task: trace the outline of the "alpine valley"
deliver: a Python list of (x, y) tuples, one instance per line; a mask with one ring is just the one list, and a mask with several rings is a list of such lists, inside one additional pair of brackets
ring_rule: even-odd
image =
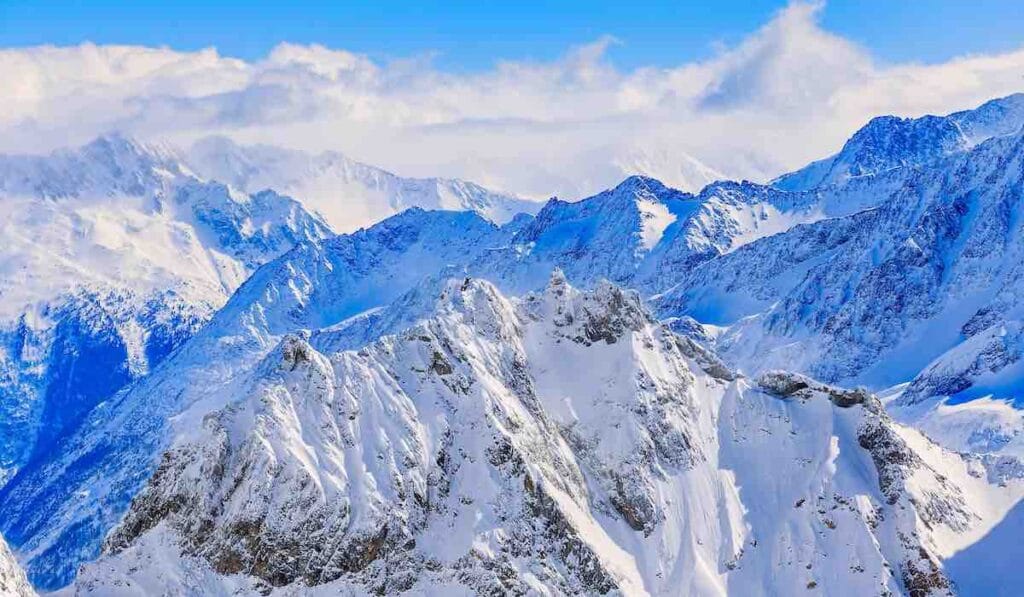
[(1024, 106), (1022, 93), (946, 116), (873, 118), (834, 155), (767, 183), (717, 181), (688, 194), (641, 175), (581, 201), (533, 202), (458, 180), (404, 178), (333, 153), (318, 155), (209, 137), (181, 150), (114, 135), (45, 156), (0, 156), (0, 534), (0, 592), (5, 594), (128, 595), (600, 594), (651, 595), (1015, 595), (1024, 584), (1019, 538), (1024, 530)]

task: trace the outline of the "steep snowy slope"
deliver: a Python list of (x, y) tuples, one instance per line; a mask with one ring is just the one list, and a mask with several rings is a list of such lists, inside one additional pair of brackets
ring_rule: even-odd
[(48, 156), (0, 156), (0, 311), (0, 487), (29, 459), (42, 458), (92, 407), (124, 385), (145, 374), (197, 328), (257, 266), (283, 253), (298, 241), (325, 238), (331, 231), (295, 201), (268, 191), (247, 197), (216, 183), (200, 182), (179, 165), (168, 152), (116, 136), (103, 138), (77, 150), (60, 151)]
[(269, 188), (298, 198), (308, 210), (319, 214), (338, 232), (353, 231), (411, 207), (451, 210), (471, 210), (498, 224), (507, 222), (519, 213), (535, 213), (542, 204), (490, 191), (470, 182), (459, 180), (435, 178), (419, 179), (399, 177), (389, 172), (357, 162), (335, 152), (312, 155), (304, 152), (263, 145), (241, 146), (224, 137), (209, 137), (196, 142), (187, 152), (187, 163), (203, 177), (224, 182), (244, 191), (253, 192)]
[(288, 335), (251, 370), (217, 410), (197, 403), (182, 418), (202, 423), (183, 426), (154, 476), (105, 544), (103, 557), (86, 566), (75, 587), (80, 594), (139, 595), (199, 592), (208, 595), (394, 593), (408, 590), (459, 593), (792, 594), (812, 589), (832, 595), (877, 594), (947, 595), (953, 587), (940, 561), (986, 534), (1024, 492), (1019, 476), (997, 477), (980, 462), (963, 460), (889, 420), (874, 397), (864, 392), (839, 390), (779, 371), (754, 382), (736, 378), (704, 349), (653, 321), (635, 294), (604, 283), (586, 294), (572, 289), (557, 272), (544, 292), (517, 300), (505, 298), (489, 283), (464, 278), (447, 283), (431, 318), (358, 351), (322, 355), (300, 335)]
[(0, 536), (0, 595), (7, 597), (34, 597), (36, 594), (17, 561), (4, 540)]
[(804, 190), (833, 185), (840, 185), (853, 178), (878, 174), (895, 168), (921, 166), (951, 154), (969, 149), (990, 138), (1017, 133), (1024, 124), (1024, 94), (1015, 94), (1010, 96), (989, 101), (977, 108), (943, 116), (926, 116), (914, 119), (885, 116), (875, 118), (851, 137), (837, 155), (813, 163), (798, 171), (781, 176), (772, 183), (776, 187), (787, 190)]

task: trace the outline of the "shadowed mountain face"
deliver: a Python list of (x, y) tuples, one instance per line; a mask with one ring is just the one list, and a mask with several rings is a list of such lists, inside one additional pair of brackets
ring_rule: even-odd
[(946, 567), (951, 575), (962, 580), (963, 584), (982, 594), (1004, 597), (1016, 594), (1024, 579), (1015, 550), (1006, 547), (1014, 545), (1024, 531), (1024, 502), (1019, 502), (995, 528), (975, 543), (947, 560)]

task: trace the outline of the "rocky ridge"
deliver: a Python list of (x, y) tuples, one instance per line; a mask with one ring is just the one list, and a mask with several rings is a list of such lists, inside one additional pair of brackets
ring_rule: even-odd
[[(727, 373), (682, 338), (654, 321), (635, 294), (607, 284), (581, 293), (556, 274), (543, 292), (509, 300), (487, 282), (460, 278), (447, 283), (432, 318), (359, 350), (323, 355), (302, 334), (286, 336), (256, 368), (227, 405), (204, 416), (201, 429), (177, 441), (105, 545), (103, 557), (85, 567), (76, 587), (81, 594), (176, 592), (201, 577), (213, 593), (269, 594), (462, 590), (477, 593), (712, 593), (719, 590), (755, 595), (769, 586), (841, 594), (856, 591), (946, 596), (954, 587), (938, 562), (997, 521), (1000, 509), (1024, 488), (1017, 477), (1001, 487), (969, 475), (967, 463), (892, 422), (868, 392), (836, 389), (798, 375), (774, 371), (753, 382)], [(592, 377), (567, 374), (582, 367), (596, 371)]]

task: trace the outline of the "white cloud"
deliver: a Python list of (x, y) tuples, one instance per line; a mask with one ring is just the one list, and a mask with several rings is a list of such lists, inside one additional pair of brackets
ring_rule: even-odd
[(965, 108), (1024, 88), (1024, 49), (999, 55), (969, 56), (934, 65), (876, 63), (864, 49), (822, 29), (818, 23), (819, 3), (794, 3), (735, 47), (724, 48), (712, 59), (666, 68), (614, 69), (605, 56), (618, 41), (609, 36), (567, 52), (562, 59), (547, 63), (504, 61), (482, 74), (449, 74), (433, 67), (427, 58), (380, 64), (354, 53), (317, 46), (279, 45), (263, 61), (247, 62), (221, 56), (213, 49), (183, 53), (164, 48), (91, 45), (0, 50), (0, 78), (5, 81), (4, 111), (0, 112), (0, 151), (37, 151), (83, 142), (97, 134), (116, 129), (142, 137), (184, 142), (207, 134), (225, 134), (243, 142), (266, 142), (313, 150), (333, 149), (406, 175), (454, 175), (525, 195), (574, 197), (609, 185), (634, 169), (683, 185), (700, 185), (710, 174), (687, 155), (728, 176), (762, 179), (834, 152), (852, 131), (877, 114), (917, 115)]

